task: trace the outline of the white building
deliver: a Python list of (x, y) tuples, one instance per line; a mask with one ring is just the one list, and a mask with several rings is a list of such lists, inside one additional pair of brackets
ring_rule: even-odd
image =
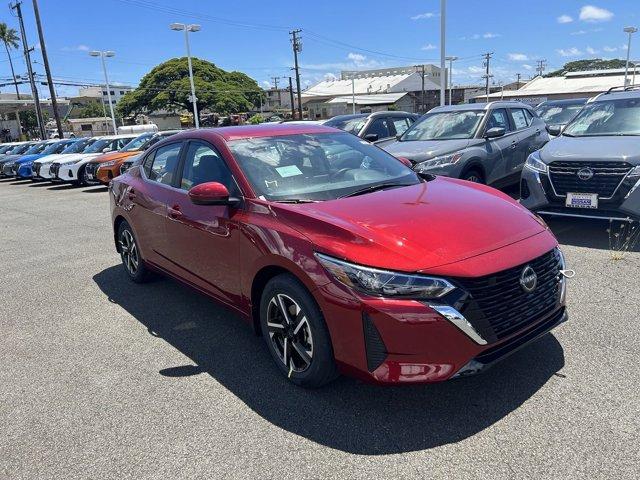
[[(488, 100), (497, 100), (501, 99), (516, 100), (531, 104), (536, 104), (549, 100), (591, 97), (608, 90), (613, 87), (620, 87), (624, 85), (624, 69), (611, 69), (607, 70), (598, 70), (569, 72), (562, 76), (554, 77), (536, 77), (517, 90), (491, 93)], [(628, 83), (634, 82), (634, 67), (629, 69)], [(486, 101), (486, 95), (480, 95), (475, 98), (476, 103)], [(637, 84), (640, 84), (640, 66), (636, 70)]]
[[(101, 99), (104, 105), (108, 105), (108, 93), (105, 85), (100, 86), (96, 86), (80, 87), (78, 96), (83, 97), (92, 97)], [(133, 90), (133, 87), (122, 85), (110, 85), (110, 91), (112, 104), (116, 105), (125, 94)]]
[[(340, 79), (331, 79), (325, 80), (302, 92), (302, 103), (307, 107), (309, 118), (328, 118), (340, 114), (351, 113), (355, 95), (356, 112), (368, 113), (374, 111), (393, 109), (415, 112), (421, 110), (421, 101), (423, 85), (422, 66), (403, 67), (358, 71), (342, 71)], [(440, 82), (446, 79), (446, 72), (442, 76), (439, 67), (432, 65), (424, 65), (425, 111), (439, 103)]]

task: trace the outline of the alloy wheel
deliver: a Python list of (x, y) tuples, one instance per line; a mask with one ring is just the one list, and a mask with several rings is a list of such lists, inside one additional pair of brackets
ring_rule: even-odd
[(308, 369), (313, 359), (313, 339), (310, 325), (306, 315), (298, 303), (289, 296), (284, 294), (276, 294), (269, 302), (267, 312), (267, 327), (270, 340), (281, 362), (292, 372), (300, 373)]
[(131, 276), (135, 276), (138, 270), (139, 264), (139, 258), (136, 244), (132, 234), (130, 231), (125, 229), (122, 232), (120, 240), (120, 246), (123, 263)]

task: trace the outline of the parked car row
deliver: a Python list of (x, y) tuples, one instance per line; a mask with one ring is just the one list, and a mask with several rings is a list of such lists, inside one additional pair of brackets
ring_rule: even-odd
[(178, 132), (178, 130), (159, 132), (149, 132), (141, 134), (126, 134), (97, 137), (15, 143), (0, 146), (0, 177), (15, 177), (19, 179), (46, 180), (56, 182), (66, 182), (82, 186), (90, 184), (100, 183), (107, 185), (111, 179), (120, 174), (120, 168), (126, 159), (133, 157), (163, 139)]

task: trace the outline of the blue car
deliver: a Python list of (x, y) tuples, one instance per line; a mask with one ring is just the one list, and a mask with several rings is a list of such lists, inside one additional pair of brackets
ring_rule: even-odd
[(43, 148), (38, 153), (28, 154), (22, 157), (15, 162), (14, 170), (15, 170), (17, 179), (29, 179), (34, 177), (33, 167), (34, 161), (48, 155), (61, 153), (64, 149), (74, 142), (78, 141), (78, 139), (67, 139), (63, 140), (60, 140), (45, 142)]

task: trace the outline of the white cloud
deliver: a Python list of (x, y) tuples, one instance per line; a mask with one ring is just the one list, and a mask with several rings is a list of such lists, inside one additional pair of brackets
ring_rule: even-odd
[(586, 30), (580, 30), (572, 32), (571, 31), (571, 35), (584, 35), (588, 33)]
[(429, 12), (425, 12), (427, 13), (418, 14), (411, 17), (410, 18), (415, 21), (415, 20), (430, 19), (439, 16), (437, 13)]
[(471, 66), (469, 67), (468, 68), (468, 72), (472, 74), (476, 74), (485, 73), (485, 69), (481, 67), (475, 66)]
[(523, 64), (522, 67), (523, 68), (526, 70), (532, 70), (533, 68), (533, 66), (528, 64)]
[(603, 46), (603, 51), (608, 52), (614, 52), (618, 50), (616, 49), (618, 48), (614, 47), (605, 46), (604, 48)]
[(483, 34), (483, 38), (488, 39), (497, 38), (501, 36), (501, 34), (500, 34), (489, 32)]
[(591, 55), (595, 55), (598, 54), (598, 50), (595, 49), (591, 47), (587, 47), (586, 50), (587, 53)]
[(334, 81), (338, 79), (338, 78), (334, 73), (328, 72), (324, 74), (324, 80), (327, 81)]
[(509, 60), (514, 61), (526, 61), (528, 60), (528, 56), (526, 54), (520, 53), (509, 53), (508, 56)]
[(63, 47), (62, 50), (65, 51), (76, 51), (87, 52), (91, 50), (87, 45), (81, 44), (80, 45), (69, 47)]
[(356, 53), (352, 53), (352, 52), (347, 55), (347, 57), (348, 59), (353, 61), (356, 62), (363, 62), (366, 58), (364, 55)]
[(564, 14), (558, 17), (557, 18), (557, 22), (561, 24), (565, 24), (573, 22), (573, 18), (571, 16)]
[(269, 81), (265, 80), (263, 80), (262, 83), (263, 87), (267, 89), (272, 87), (272, 85)]
[(430, 43), (421, 47), (421, 50), (429, 51), (430, 50), (436, 50), (437, 48), (437, 46)]
[(608, 21), (612, 19), (614, 15), (611, 11), (596, 6), (590, 5), (584, 5), (580, 10), (579, 18), (583, 21), (592, 23), (599, 22)]
[(561, 49), (557, 50), (557, 52), (560, 56), (565, 57), (573, 57), (582, 55), (583, 53), (582, 51), (575, 47), (570, 47), (572, 48), (565, 49)]

